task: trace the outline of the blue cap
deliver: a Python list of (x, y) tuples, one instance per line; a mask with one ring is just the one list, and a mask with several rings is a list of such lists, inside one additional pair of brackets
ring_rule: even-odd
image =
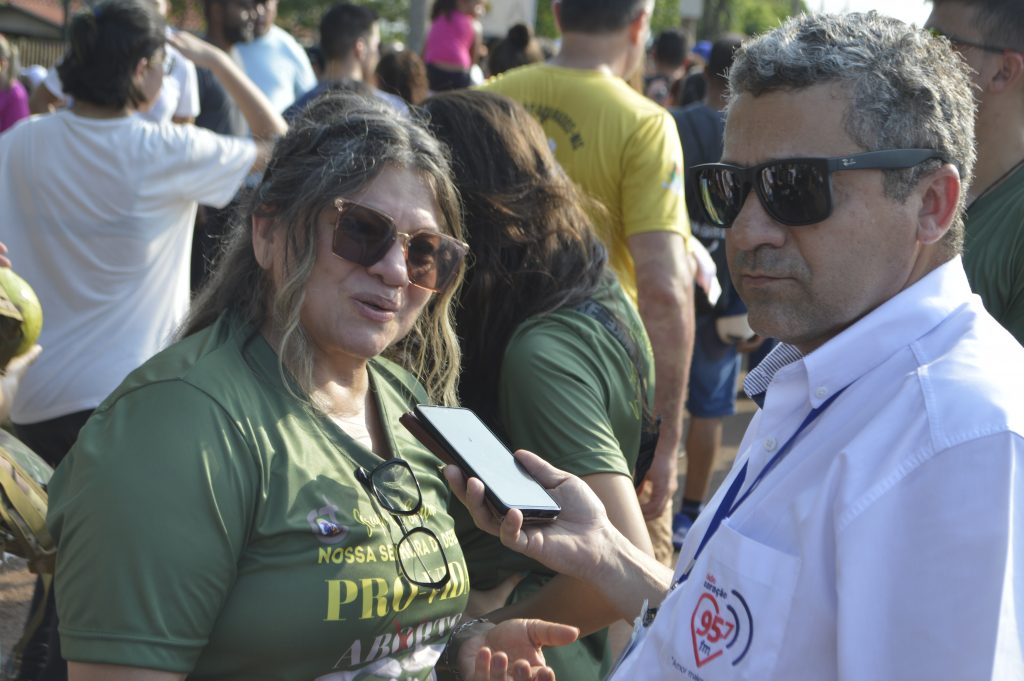
[(710, 58), (712, 47), (712, 42), (707, 40), (702, 40), (697, 42), (692, 51), (702, 57), (707, 62)]

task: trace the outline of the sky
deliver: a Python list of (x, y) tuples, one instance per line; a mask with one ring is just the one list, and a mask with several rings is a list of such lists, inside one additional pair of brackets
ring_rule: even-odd
[(920, 27), (924, 24), (931, 10), (931, 3), (924, 0), (806, 0), (809, 9), (830, 12), (863, 11), (876, 10), (880, 13), (895, 17), (909, 23), (913, 23)]

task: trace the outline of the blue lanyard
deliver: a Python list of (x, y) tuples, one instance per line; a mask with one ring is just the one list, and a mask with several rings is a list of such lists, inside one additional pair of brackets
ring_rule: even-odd
[(759, 485), (766, 476), (782, 459), (789, 451), (797, 438), (845, 389), (845, 386), (816, 408), (811, 411), (796, 430), (764, 467), (744, 494), (737, 499), (746, 477), (749, 460), (745, 462), (724, 496), (715, 513), (693, 557), (685, 570), (672, 586), (677, 586), (688, 579), (689, 575), (702, 552), (723, 521), (732, 515)]

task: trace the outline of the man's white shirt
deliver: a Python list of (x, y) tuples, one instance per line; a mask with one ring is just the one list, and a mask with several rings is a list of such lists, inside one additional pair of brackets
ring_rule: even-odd
[[(1024, 679), (1021, 620), (1024, 615), (1024, 577), (1018, 565), (1024, 549), (1024, 349), (984, 311), (979, 297), (972, 295), (958, 257), (906, 289), (804, 358), (792, 346), (780, 345), (747, 380), (748, 391), (761, 380), (769, 389), (743, 440), (735, 466), (688, 535), (675, 577), (692, 561), (713, 514), (745, 462), (745, 491), (812, 410), (843, 391), (807, 428), (751, 496), (728, 517), (703, 549), (688, 579), (669, 593), (649, 631), (612, 677), (618, 679), (880, 680), (954, 679), (966, 681)], [(785, 365), (772, 373), (771, 362)]]

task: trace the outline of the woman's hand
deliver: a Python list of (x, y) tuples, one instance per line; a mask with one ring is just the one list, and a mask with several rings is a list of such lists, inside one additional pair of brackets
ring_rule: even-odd
[(202, 39), (185, 31), (173, 31), (167, 41), (176, 48), (186, 58), (193, 62), (196, 66), (212, 70), (226, 55), (221, 49)]
[(485, 502), (483, 483), (474, 477), (466, 480), (457, 466), (445, 467), (445, 475), (453, 491), (470, 512), (477, 526), (488, 533), (498, 536), (504, 545), (542, 563), (556, 572), (587, 580), (588, 576), (600, 560), (602, 548), (609, 542), (625, 541), (611, 524), (600, 501), (588, 485), (577, 477), (555, 468), (533, 453), (519, 449), (514, 455), (549, 493), (561, 507), (560, 516), (554, 521), (524, 525), (522, 513), (517, 509), (510, 510), (503, 519), (493, 514)]
[(579, 632), (575, 627), (534, 619), (512, 619), (500, 623), (483, 633), (466, 640), (459, 648), (457, 663), (462, 677), (474, 681), (554, 681), (555, 677), (553, 670), (546, 666), (542, 651), (543, 647), (566, 645), (576, 640)]

